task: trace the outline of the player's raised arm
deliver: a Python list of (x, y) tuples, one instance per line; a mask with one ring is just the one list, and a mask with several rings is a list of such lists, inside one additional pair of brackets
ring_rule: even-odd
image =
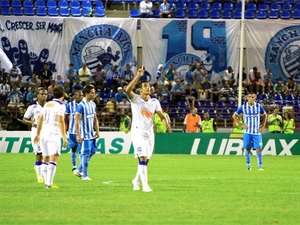
[(143, 74), (144, 74), (144, 68), (142, 67), (140, 68), (139, 68), (135, 76), (127, 86), (125, 90), (126, 93), (130, 99), (132, 99), (134, 95), (134, 94), (133, 90)]

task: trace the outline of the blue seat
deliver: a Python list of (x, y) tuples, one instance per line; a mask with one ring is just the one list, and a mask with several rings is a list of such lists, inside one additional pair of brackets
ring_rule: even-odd
[(268, 17), (268, 18), (273, 19), (278, 19), (279, 17), (279, 12), (277, 11), (270, 11)]
[(293, 19), (300, 19), (300, 9), (298, 10), (294, 10), (293, 15), (292, 14)]
[(35, 15), (33, 7), (27, 7), (26, 9), (25, 7), (23, 12), (25, 16), (34, 16)]
[(176, 5), (176, 10), (183, 9), (183, 11), (186, 7), (185, 3), (183, 1), (179, 1)]
[(193, 2), (189, 2), (187, 6), (189, 7), (186, 7), (190, 10), (197, 10), (199, 7), (197, 3)]
[(257, 8), (256, 3), (252, 2), (249, 2), (246, 8), (247, 11), (256, 11)]
[(2, 6), (1, 11), (1, 15), (11, 15), (12, 13), (11, 12), (11, 8), (6, 6)]
[(43, 0), (36, 0), (35, 3), (35, 7), (38, 8), (45, 8), (46, 6), (45, 1)]
[(26, 8), (33, 8), (33, 1), (31, 0), (25, 0), (23, 3), (23, 7)]
[(210, 3), (206, 2), (202, 2), (200, 5), (200, 11), (201, 9), (206, 10), (210, 10)]
[(195, 9), (190, 9), (188, 12), (188, 16), (187, 14), (188, 18), (198, 18), (197, 10)]
[(235, 4), (235, 8), (233, 9), (238, 10), (242, 10), (242, 6), (241, 2), (242, 1), (238, 2)]
[(68, 1), (66, 0), (61, 0), (58, 2), (58, 7), (61, 9), (70, 7), (69, 6)]
[(103, 8), (104, 10), (104, 6), (102, 1), (97, 1), (96, 4), (97, 8)]
[(81, 9), (76, 7), (75, 8), (71, 8), (71, 16), (76, 17), (81, 17), (82, 16)]
[(36, 15), (39, 16), (46, 16), (47, 14), (46, 12), (46, 8), (44, 7), (39, 7), (37, 8), (36, 9)]
[(80, 8), (80, 2), (77, 0), (72, 0), (70, 3), (70, 8)]
[(131, 9), (130, 12), (130, 17), (135, 18), (141, 17), (140, 16), (140, 11), (137, 9)]
[(14, 7), (12, 10), (12, 14), (16, 16), (23, 16), (23, 9), (20, 7)]
[(233, 18), (236, 19), (241, 19), (241, 13), (242, 15), (241, 10), (237, 10), (239, 9), (233, 11)]
[(258, 11), (256, 15), (256, 18), (259, 19), (266, 19), (268, 17), (267, 12), (268, 11), (263, 11), (265, 10), (261, 11)]
[(11, 7), (15, 8), (19, 7), (20, 9), (22, 6), (22, 4), (20, 0), (12, 0), (11, 5)]
[(175, 13), (174, 17), (177, 18), (185, 18), (185, 11), (182, 9), (177, 9), (175, 12)]
[(281, 8), (282, 12), (283, 10), (287, 10), (291, 11), (292, 9), (292, 5), (289, 3), (284, 3)]
[(219, 12), (222, 8), (222, 4), (219, 2), (213, 2), (211, 6), (211, 9), (214, 10), (219, 10)]
[(81, 5), (83, 9), (84, 8), (91, 8), (92, 4), (91, 6), (91, 2), (86, 0), (87, 1), (82, 1)]
[(57, 8), (56, 0), (48, 0), (47, 3), (48, 10), (50, 8)]
[(105, 15), (105, 10), (102, 8), (98, 8), (100, 7), (96, 8), (95, 15), (98, 17), (104, 17)]
[(255, 11), (251, 10), (247, 10), (245, 13), (245, 19), (254, 19), (255, 17)]
[(10, 7), (10, 2), (7, 0), (1, 0), (0, 3), (0, 7)]
[(268, 11), (269, 9), (269, 8), (268, 4), (264, 3), (260, 3), (258, 6), (258, 11)]
[(298, 2), (294, 4), (294, 10), (300, 10), (300, 2)]
[(48, 16), (54, 16), (52, 17), (58, 16), (58, 12), (57, 8), (51, 7), (52, 8), (48, 8)]
[(69, 17), (70, 16), (70, 12), (68, 8), (60, 8), (59, 15), (63, 17)]
[(282, 10), (280, 13), (280, 18), (283, 19), (290, 19), (292, 17), (291, 12), (290, 10)]
[(86, 17), (90, 16), (89, 15), (89, 8), (82, 8), (82, 15)]
[(210, 18), (215, 19), (219, 19), (221, 17), (220, 10), (214, 9), (210, 11)]
[(223, 8), (224, 12), (226, 10), (231, 10), (232, 12), (233, 8), (234, 10), (233, 3), (229, 2), (225, 2)]
[(222, 14), (222, 18), (225, 19), (231, 19), (232, 17), (232, 11), (230, 10), (224, 10)]
[(270, 7), (270, 11), (277, 11), (277, 12), (281, 10), (281, 7), (279, 3), (273, 2)]
[(208, 11), (204, 9), (203, 9), (199, 11), (199, 13), (198, 17), (201, 18), (205, 19), (208, 18)]

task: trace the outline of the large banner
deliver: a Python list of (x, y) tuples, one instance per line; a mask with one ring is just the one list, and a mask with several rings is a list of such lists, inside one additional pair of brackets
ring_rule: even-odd
[(84, 18), (71, 18), (65, 20), (64, 38), (66, 49), (68, 49), (69, 61), (72, 62), (77, 70), (81, 68), (83, 62), (85, 62), (91, 71), (95, 70), (98, 64), (101, 63), (105, 70), (109, 70), (112, 65), (118, 65), (119, 67), (125, 67), (127, 63), (132, 66), (136, 66), (137, 44), (137, 20), (133, 19), (99, 18), (92, 18), (88, 19)]
[[(44, 63), (48, 63), (52, 71), (61, 74), (64, 69), (61, 66), (61, 62), (65, 62), (65, 49), (63, 43), (63, 18), (31, 17), (23, 17), (1, 16), (0, 20), (1, 48), (6, 56), (6, 57), (1, 55), (1, 61), (4, 60), (7, 65), (7, 57), (11, 63), (16, 63), (21, 70), (23, 76), (30, 76), (33, 72), (37, 73), (41, 71)], [(6, 66), (6, 70), (11, 69)], [(4, 62), (2, 62), (2, 66), (4, 66)]]
[(255, 66), (262, 72), (264, 73), (266, 68), (270, 68), (273, 74), (273, 83), (278, 78), (285, 80), (290, 77), (293, 77), (296, 82), (300, 83), (300, 22), (291, 20), (287, 21), (277, 20), (260, 20), (259, 22), (255, 20), (248, 20), (245, 24), (245, 42), (248, 59), (248, 67), (251, 68)]
[(224, 21), (216, 20), (173, 20), (175, 19), (156, 20), (146, 19), (141, 21), (142, 40), (143, 50), (143, 64), (152, 76), (152, 81), (154, 81), (154, 77), (158, 64), (164, 64), (164, 69), (168, 68), (170, 64), (174, 65), (178, 72), (183, 73), (187, 70), (189, 64), (191, 64), (196, 60), (200, 61), (205, 67), (215, 82), (222, 78), (224, 71), (228, 66), (232, 66), (236, 72), (238, 71), (240, 24), (239, 20), (228, 20)]

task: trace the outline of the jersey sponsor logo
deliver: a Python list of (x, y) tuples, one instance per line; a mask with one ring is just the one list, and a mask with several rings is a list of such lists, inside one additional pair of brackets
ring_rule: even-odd
[(300, 26), (291, 26), (283, 29), (277, 32), (268, 44), (265, 57), (265, 64), (266, 68), (270, 68), (274, 72), (272, 79), (275, 83), (277, 78), (282, 78), (284, 79), (292, 77), (296, 82), (300, 82), (300, 46), (299, 48), (300, 42)]
[(96, 69), (97, 65), (101, 63), (106, 71), (110, 69), (113, 64), (123, 67), (128, 63), (132, 63), (134, 60), (133, 55), (133, 51), (132, 42), (130, 37), (128, 33), (123, 29), (119, 27), (111, 25), (105, 24), (95, 25), (88, 27), (80, 32), (76, 35), (72, 42), (70, 53), (70, 59), (74, 64), (75, 68), (79, 69), (82, 65), (82, 61), (86, 63), (88, 67), (92, 72)]
[(153, 113), (152, 113), (148, 111), (144, 108), (141, 109), (141, 114), (147, 118), (153, 118)]

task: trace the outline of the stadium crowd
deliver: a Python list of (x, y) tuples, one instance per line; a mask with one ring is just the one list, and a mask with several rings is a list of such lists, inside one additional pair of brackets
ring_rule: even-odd
[[(48, 92), (48, 100), (53, 98), (52, 91), (55, 86), (63, 86), (65, 91), (65, 99), (66, 103), (71, 100), (75, 90), (82, 90), (85, 85), (93, 84), (97, 90), (97, 94), (94, 100), (96, 104), (100, 127), (105, 130), (119, 130), (119, 126), (125, 114), (130, 117), (130, 103), (124, 91), (127, 85), (134, 75), (134, 67), (128, 64), (124, 69), (114, 65), (106, 72), (100, 63), (93, 73), (83, 62), (82, 67), (77, 71), (71, 62), (64, 75), (54, 75), (46, 63), (41, 70), (30, 77), (22, 75), (22, 72), (15, 63), (9, 71), (1, 70), (0, 84), (1, 120), (2, 129), (13, 130), (28, 130), (28, 127), (20, 122), (26, 108), (36, 100), (36, 89), (41, 86), (46, 88)], [(151, 74), (146, 71), (141, 79), (152, 83), (152, 95), (159, 100), (164, 110), (170, 117), (170, 125), (174, 131), (182, 131), (186, 125), (186, 116), (196, 109), (199, 116), (203, 119), (206, 112), (214, 121), (214, 132), (218, 123), (218, 127), (232, 127), (232, 113), (237, 109), (238, 91), (237, 75), (230, 66), (219, 76), (210, 77), (204, 66), (196, 60), (186, 71), (177, 71), (173, 65), (166, 69), (162, 64), (158, 65), (156, 74)], [(298, 122), (300, 114), (299, 106), (300, 100), (299, 94), (300, 86), (290, 77), (286, 82), (279, 78), (276, 83), (272, 82), (272, 72), (268, 69), (264, 75), (254, 66), (249, 72), (243, 71), (242, 78), (242, 93), (244, 97), (250, 91), (257, 94), (257, 100), (263, 104), (266, 110), (271, 115), (276, 107), (282, 116), (287, 105), (291, 108), (289, 117)]]

